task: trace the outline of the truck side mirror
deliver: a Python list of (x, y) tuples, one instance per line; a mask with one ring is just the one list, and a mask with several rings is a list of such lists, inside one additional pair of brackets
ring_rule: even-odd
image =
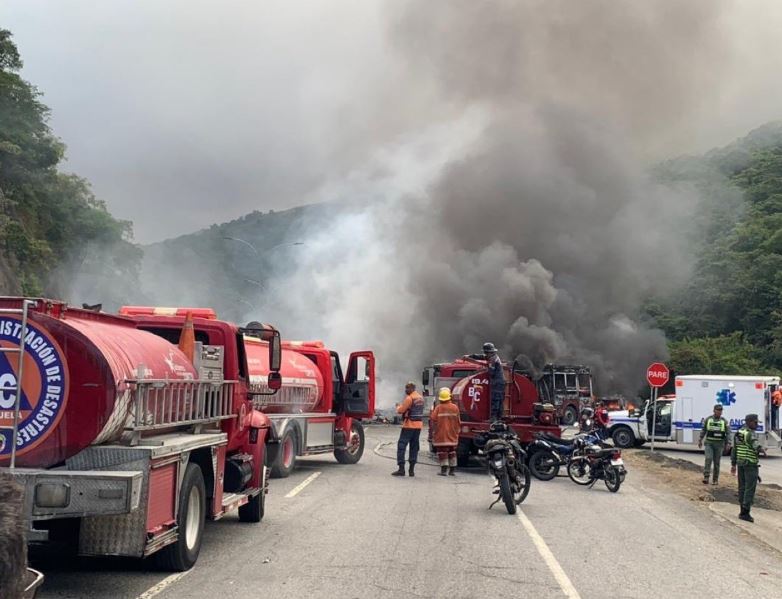
[(275, 330), (269, 341), (269, 358), (270, 370), (277, 373), (279, 375), (279, 370), (281, 366), (281, 341), (279, 332)]

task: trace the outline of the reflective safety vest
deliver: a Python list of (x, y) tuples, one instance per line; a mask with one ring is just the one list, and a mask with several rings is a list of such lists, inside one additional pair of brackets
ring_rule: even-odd
[(706, 419), (705, 425), (706, 431), (706, 441), (716, 441), (721, 442), (725, 440), (727, 436), (727, 426), (725, 420), (721, 418), (718, 420), (711, 416)]
[(407, 412), (406, 417), (411, 421), (415, 421), (419, 422), (423, 421), (424, 406), (425, 402), (423, 398), (419, 395), (413, 399), (412, 405)]
[(758, 464), (758, 453), (755, 447), (752, 431), (746, 428), (741, 428), (736, 434), (735, 440), (736, 442), (736, 457), (737, 461), (741, 461), (748, 464)]

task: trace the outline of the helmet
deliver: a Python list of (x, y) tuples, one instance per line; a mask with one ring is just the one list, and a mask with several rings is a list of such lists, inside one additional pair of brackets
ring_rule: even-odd
[(483, 344), (482, 349), (485, 355), (486, 354), (491, 353), (495, 353), (498, 351), (497, 350), (494, 344), (490, 342), (487, 342)]
[(446, 387), (444, 387), (439, 390), (438, 397), (438, 399), (443, 402), (451, 400), (452, 398), (450, 389)]
[(581, 418), (584, 419), (588, 419), (593, 417), (595, 412), (593, 408), (589, 407), (586, 407), (581, 410)]

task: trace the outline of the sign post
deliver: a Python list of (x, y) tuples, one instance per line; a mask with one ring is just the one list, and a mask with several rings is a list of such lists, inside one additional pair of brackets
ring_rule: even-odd
[(670, 376), (670, 372), (668, 368), (665, 364), (659, 362), (655, 362), (648, 367), (646, 377), (650, 387), (651, 396), (650, 400), (652, 404), (652, 424), (650, 434), (651, 440), (650, 451), (654, 452), (654, 444), (656, 429), (656, 412), (658, 393), (659, 389), (668, 383)]

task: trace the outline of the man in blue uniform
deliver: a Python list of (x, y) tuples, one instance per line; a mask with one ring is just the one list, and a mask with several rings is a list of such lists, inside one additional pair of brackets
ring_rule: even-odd
[(503, 413), (503, 405), (505, 397), (505, 381), (502, 363), (496, 348), (493, 343), (488, 342), (483, 345), (484, 356), (488, 366), (488, 370), (491, 404), (491, 408), (490, 417), (492, 421), (501, 420)]

